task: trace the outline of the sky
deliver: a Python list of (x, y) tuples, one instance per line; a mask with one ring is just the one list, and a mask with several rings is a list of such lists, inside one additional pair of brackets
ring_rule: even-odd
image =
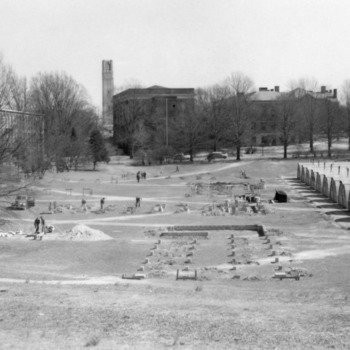
[(85, 87), (94, 105), (101, 108), (101, 63), (104, 58), (113, 60), (115, 86), (121, 86), (132, 80), (140, 81), (144, 86), (159, 85), (169, 87), (204, 87), (220, 82), (233, 72), (240, 71), (249, 76), (254, 82), (256, 87), (265, 86), (272, 88), (278, 84), (283, 91), (291, 80), (306, 77), (315, 77), (321, 85), (340, 89), (344, 79), (350, 79), (350, 0), (99, 0), (0, 0), (0, 51), (5, 61), (19, 74), (30, 78), (39, 72), (65, 71)]

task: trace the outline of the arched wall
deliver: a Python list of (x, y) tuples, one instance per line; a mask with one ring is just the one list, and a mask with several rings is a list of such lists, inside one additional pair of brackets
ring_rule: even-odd
[(334, 202), (337, 202), (338, 200), (338, 186), (339, 181), (337, 181), (333, 178), (331, 178), (330, 184), (329, 195), (330, 199)]
[(312, 170), (311, 169), (310, 176), (310, 185), (314, 190), (316, 186), (315, 172)]
[(339, 185), (338, 198), (338, 203), (344, 207), (347, 208), (348, 204), (348, 197), (346, 193), (346, 189), (344, 184), (341, 181)]
[(301, 173), (301, 181), (304, 182), (305, 182), (305, 168), (306, 167), (302, 166)]
[(322, 192), (322, 175), (319, 173), (317, 173), (316, 176), (316, 183), (315, 188), (318, 192)]
[(322, 194), (323, 194), (328, 197), (329, 195), (329, 186), (327, 177), (324, 174), (322, 184)]
[(308, 185), (310, 185), (310, 172), (308, 168), (306, 168), (305, 175), (305, 183)]

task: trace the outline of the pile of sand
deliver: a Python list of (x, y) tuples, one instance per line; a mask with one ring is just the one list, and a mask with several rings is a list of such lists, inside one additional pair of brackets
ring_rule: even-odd
[(60, 239), (64, 240), (85, 241), (93, 241), (112, 240), (113, 238), (99, 230), (96, 230), (82, 224), (81, 224), (74, 226), (71, 230), (59, 235), (57, 238)]

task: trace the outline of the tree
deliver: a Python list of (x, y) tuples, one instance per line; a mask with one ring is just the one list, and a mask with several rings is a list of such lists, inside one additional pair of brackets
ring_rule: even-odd
[[(69, 164), (75, 163), (75, 168), (79, 159), (86, 161), (86, 145), (88, 141), (91, 130), (96, 128), (97, 120), (97, 116), (94, 110), (90, 104), (84, 88), (80, 85), (71, 77), (64, 73), (40, 73), (32, 79), (30, 89), (30, 105), (33, 111), (45, 115), (45, 146), (46, 154), (50, 161), (55, 161), (57, 171), (69, 170)], [(71, 137), (73, 128), (75, 131), (75, 138)]]
[(298, 99), (298, 108), (301, 115), (301, 120), (300, 127), (301, 134), (306, 133), (306, 138), (309, 142), (310, 152), (314, 153), (314, 141), (315, 135), (319, 130), (319, 120), (318, 116), (319, 108), (319, 101), (313, 96), (311, 94), (319, 89), (319, 84), (315, 78), (301, 78), (296, 81), (292, 81), (290, 85), (292, 89), (300, 89), (300, 93), (296, 96)]
[(144, 103), (136, 98), (135, 93), (131, 92), (132, 96), (128, 100), (118, 101), (115, 105), (115, 117), (118, 119), (117, 128), (114, 133), (115, 135), (115, 142), (121, 146), (124, 150), (130, 156), (131, 160), (134, 156), (141, 130), (143, 127)]
[(321, 114), (321, 121), (320, 119), (321, 130), (327, 139), (327, 143), (328, 157), (331, 157), (331, 149), (335, 138), (339, 136), (342, 129), (341, 120), (342, 122), (341, 114), (341, 110), (338, 102), (335, 102), (330, 99), (326, 97), (323, 100), (323, 110)]
[(242, 73), (238, 72), (237, 73), (233, 73), (226, 79), (225, 84), (228, 91), (228, 111), (230, 118), (232, 136), (232, 140), (237, 152), (237, 160), (241, 160), (241, 148), (249, 135), (250, 127), (250, 112), (251, 102), (249, 98), (249, 95), (253, 87), (253, 83), (250, 78)]
[(287, 150), (292, 138), (293, 134), (295, 133), (297, 121), (296, 118), (296, 108), (297, 106), (295, 97), (290, 93), (286, 93), (288, 94), (283, 94), (278, 98), (277, 103), (277, 108), (278, 118), (277, 127), (280, 133), (280, 138), (283, 145), (283, 158), (286, 159), (287, 157)]
[(197, 96), (198, 103), (202, 105), (203, 112), (205, 116), (206, 132), (210, 147), (213, 151), (217, 151), (218, 147), (229, 138), (228, 125), (230, 124), (227, 111), (227, 106), (228, 90), (224, 85), (217, 84), (206, 89), (198, 89), (196, 94)]
[(197, 95), (193, 105), (182, 105), (178, 118), (174, 119), (170, 128), (172, 132), (171, 144), (175, 150), (187, 153), (190, 155), (190, 160), (192, 163), (196, 151), (204, 145), (206, 127), (205, 120), (205, 106), (202, 102), (200, 95)]
[(343, 101), (345, 106), (346, 126), (346, 130), (348, 138), (348, 148), (350, 151), (350, 80), (345, 80), (342, 87), (343, 99)]
[(99, 162), (106, 162), (108, 163), (110, 158), (109, 157), (107, 149), (102, 135), (100, 131), (96, 129), (91, 132), (91, 133), (89, 142), (93, 161), (93, 167), (94, 171), (96, 168), (96, 164)]

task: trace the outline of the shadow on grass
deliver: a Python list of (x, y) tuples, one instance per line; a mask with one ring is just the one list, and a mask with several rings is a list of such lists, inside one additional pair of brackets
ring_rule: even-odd
[(322, 209), (344, 209), (343, 207), (338, 204), (334, 203), (333, 204), (329, 204), (321, 205), (317, 206), (317, 208)]
[(348, 210), (344, 210), (342, 207), (343, 210), (331, 211), (325, 213), (325, 214), (330, 215), (345, 216), (349, 217), (350, 219), (350, 212)]

